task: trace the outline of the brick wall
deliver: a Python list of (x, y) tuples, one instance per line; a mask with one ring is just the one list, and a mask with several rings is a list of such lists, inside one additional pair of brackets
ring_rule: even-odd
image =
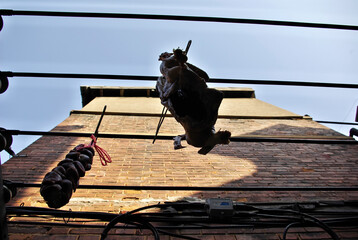
[[(191, 146), (174, 151), (172, 141), (158, 140), (152, 145), (152, 140), (99, 138), (98, 144), (109, 152), (114, 162), (102, 167), (96, 155), (92, 169), (80, 180), (80, 184), (174, 186), (216, 186), (239, 187), (259, 186), (282, 187), (358, 187), (358, 146), (345, 144), (319, 144), (269, 143), (257, 142), (253, 143), (233, 142), (228, 145), (216, 146), (209, 154), (204, 156), (197, 154), (198, 149)], [(358, 200), (358, 192), (283, 192), (279, 191), (233, 192), (167, 191), (99, 190), (77, 189), (69, 203), (61, 209), (76, 211), (97, 211), (118, 213), (120, 211), (126, 211), (150, 204), (166, 201), (174, 201), (182, 199), (203, 199), (213, 197), (228, 197), (239, 202), (271, 202), (333, 200)], [(44, 175), (54, 167), (77, 144), (90, 142), (90, 138), (62, 137), (53, 137), (47, 136), (41, 138), (23, 151), (28, 157), (15, 157), (3, 165), (3, 179), (31, 183), (41, 183)], [(219, 119), (216, 128), (232, 130), (233, 135), (299, 136), (343, 136), (311, 120), (300, 119), (292, 120), (286, 119)], [(147, 133), (154, 134), (159, 118), (154, 117), (109, 115), (104, 117), (100, 130), (101, 133)], [(268, 230), (242, 232), (238, 230), (228, 236), (226, 232), (196, 232), (192, 234), (211, 239), (280, 239), (282, 228), (278, 231)], [(73, 114), (53, 130), (58, 131), (93, 132), (99, 119), (99, 115), (83, 114)], [(26, 206), (48, 207), (39, 194), (39, 188), (25, 188), (20, 190), (16, 197), (7, 206), (17, 206), (22, 203)], [(98, 233), (91, 234), (90, 230), (85, 234), (81, 234), (69, 228), (60, 228), (60, 233), (46, 228), (44, 233), (29, 233), (27, 237), (49, 235), (67, 237), (58, 239), (98, 239)], [(182, 128), (174, 119), (167, 117), (159, 133), (175, 135), (182, 133)], [(24, 227), (20, 230), (10, 226), (10, 233), (13, 239), (21, 239), (29, 228)], [(292, 235), (292, 239), (311, 239), (304, 234), (313, 233), (304, 228), (303, 232)], [(316, 229), (314, 233), (328, 239), (329, 236)], [(358, 238), (358, 233), (352, 236), (347, 235), (346, 239)], [(342, 232), (341, 236), (352, 233)], [(145, 233), (143, 238), (149, 237)]]

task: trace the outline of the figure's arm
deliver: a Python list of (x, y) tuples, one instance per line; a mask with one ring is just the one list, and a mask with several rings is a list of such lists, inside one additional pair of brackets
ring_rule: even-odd
[(179, 135), (175, 137), (174, 137), (173, 141), (174, 139), (174, 149), (179, 149), (184, 148), (181, 144), (181, 140), (185, 140), (186, 139), (186, 135), (184, 134), (180, 135)]

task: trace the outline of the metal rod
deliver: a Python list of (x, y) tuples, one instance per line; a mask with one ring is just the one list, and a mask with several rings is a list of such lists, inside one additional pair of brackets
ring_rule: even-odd
[[(340, 140), (334, 139), (306, 139), (284, 138), (257, 137), (231, 137), (230, 140), (232, 142), (261, 142), (294, 143), (317, 144), (358, 144), (358, 142), (353, 139), (349, 138)], [(51, 132), (39, 131), (32, 131), (10, 130), (3, 130), (12, 135), (31, 135), (54, 136), (81, 137), (91, 137), (92, 133), (65, 132), (57, 132), (49, 131)], [(97, 137), (106, 138), (113, 138), (136, 139), (149, 139), (153, 140), (154, 135), (127, 134), (118, 134), (104, 133), (100, 133)], [(174, 136), (164, 135), (158, 135), (155, 139), (166, 140), (173, 140)]]
[(5, 16), (41, 16), (64, 17), (79, 17), (102, 18), (114, 18), (137, 19), (164, 20), (188, 21), (207, 22), (230, 23), (252, 24), (267, 25), (279, 26), (300, 27), (319, 28), (328, 29), (351, 30), (358, 30), (358, 26), (351, 25), (333, 24), (317, 23), (303, 22), (285, 21), (273, 20), (251, 19), (220, 17), (194, 16), (168, 15), (144, 14), (115, 13), (106, 13), (84, 12), (71, 12), (49, 11), (30, 11), (24, 10), (0, 9), (0, 15)]
[(168, 110), (164, 105), (163, 107), (160, 119), (158, 123), (154, 138), (153, 139), (152, 145), (153, 144), (154, 144), (157, 138), (159, 131), (160, 128), (165, 118), (166, 114)]
[[(120, 190), (158, 190), (163, 191), (167, 190), (178, 191), (305, 191), (303, 192), (312, 191), (358, 191), (358, 187), (206, 187), (184, 186), (125, 186), (103, 185), (79, 185), (78, 188), (83, 189), (97, 189)], [(36, 188), (41, 187), (41, 184), (33, 183), (19, 183), (13, 182), (14, 186), (19, 187), (34, 187)]]
[(97, 140), (99, 128), (105, 113), (107, 106), (105, 105), (104, 107), (98, 123), (96, 129), (94, 133), (94, 135), (96, 138)]
[(189, 40), (186, 47), (185, 51), (185, 55), (187, 55), (189, 50), (192, 43), (192, 40)]
[[(131, 75), (92, 74), (86, 74), (64, 73), (49, 73), (27, 72), (21, 72), (1, 71), (0, 74), (7, 77), (30, 77), (53, 78), (62, 78), (85, 79), (96, 79), (119, 80), (126, 80), (149, 81), (157, 81), (158, 76)], [(264, 80), (246, 79), (234, 79), (214, 78), (210, 78), (208, 82), (211, 83), (217, 83), (240, 84), (267, 85), (295, 86), (312, 87), (319, 87), (342, 88), (347, 88), (358, 89), (358, 84), (340, 83), (313, 82), (295, 81)]]

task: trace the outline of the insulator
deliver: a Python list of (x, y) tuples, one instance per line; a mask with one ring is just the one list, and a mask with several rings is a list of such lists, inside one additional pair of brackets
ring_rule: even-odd
[(357, 136), (358, 136), (358, 129), (354, 128), (351, 128), (350, 131), (350, 135), (349, 133), (350, 137)]
[(8, 78), (6, 76), (0, 75), (0, 94), (5, 92), (7, 89), (9, 85)]
[(0, 135), (4, 138), (6, 142), (5, 143), (5, 147), (2, 149), (0, 147), (0, 150), (5, 150), (11, 155), (14, 156), (16, 155), (12, 149), (11, 150), (11, 146), (13, 142), (13, 138), (11, 134), (5, 131), (7, 130), (3, 128), (0, 128)]
[(15, 184), (8, 180), (3, 180), (3, 184), (4, 202), (7, 203), (13, 198), (16, 196), (17, 192), (17, 188)]
[(3, 20), (1, 14), (0, 16), (0, 32), (2, 30), (3, 26)]

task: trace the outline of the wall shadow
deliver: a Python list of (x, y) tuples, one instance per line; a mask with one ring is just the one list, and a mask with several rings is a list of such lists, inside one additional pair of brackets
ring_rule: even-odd
[[(358, 150), (357, 145), (347, 144), (319, 144), (297, 143), (243, 142), (232, 142), (227, 146), (217, 146), (209, 153), (218, 156), (234, 156), (245, 159), (252, 162), (256, 167), (255, 171), (253, 174), (232, 180), (220, 185), (220, 187), (304, 187), (308, 188), (313, 187), (358, 187), (358, 168), (356, 167), (358, 163)], [(194, 198), (204, 199), (213, 197), (228, 198), (236, 201), (245, 202), (270, 202), (332, 200), (354, 200), (358, 199), (358, 192), (310, 191), (248, 191), (234, 192), (216, 191), (214, 192), (198, 192), (190, 196)], [(257, 130), (250, 132), (244, 135), (274, 136), (291, 137), (307, 136), (307, 138), (344, 137), (343, 135), (328, 128), (302, 127), (292, 126), (284, 124), (277, 124), (270, 127)]]

